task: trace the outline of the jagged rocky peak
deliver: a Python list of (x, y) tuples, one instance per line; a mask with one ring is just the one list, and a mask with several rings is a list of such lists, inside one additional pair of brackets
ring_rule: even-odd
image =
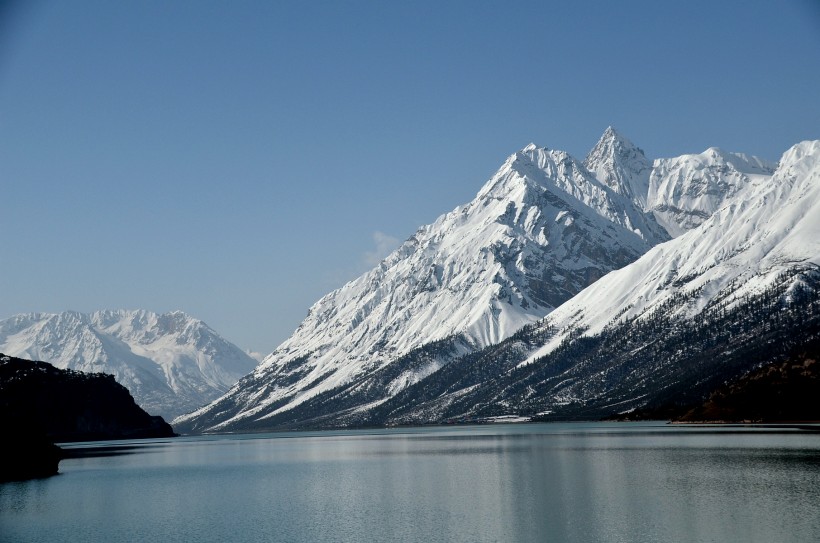
[[(629, 266), (613, 271), (549, 314), (545, 319), (481, 353), (457, 360), (372, 409), (368, 424), (417, 424), (452, 420), (475, 421), (487, 416), (535, 414), (559, 418), (595, 418), (645, 405), (685, 405), (714, 387), (763, 363), (776, 362), (810, 345), (820, 345), (820, 141), (799, 143), (784, 154), (773, 176), (738, 193), (704, 222), (683, 235), (655, 247)], [(703, 158), (719, 159), (723, 153), (709, 149)], [(480, 366), (484, 374), (471, 371)]]
[(727, 198), (731, 198), (751, 183), (765, 179), (772, 175), (777, 165), (760, 158), (740, 153), (727, 152), (717, 147), (711, 147), (699, 154), (688, 154), (672, 158), (648, 159), (642, 150), (612, 127), (609, 127), (584, 161), (584, 166), (602, 183), (614, 191), (628, 198), (641, 209), (652, 213), (655, 219), (671, 236), (675, 237), (699, 225), (719, 208)]
[[(665, 231), (629, 199), (600, 183), (579, 161), (567, 153), (530, 144), (510, 155), (471, 201), (439, 217), (433, 224), (423, 226), (406, 242), (371, 271), (317, 301), (295, 333), (224, 397), (188, 416), (175, 420), (185, 430), (259, 425), (309, 401), (317, 401), (330, 391), (355, 386), (364, 375), (383, 369), (399, 377), (367, 395), (370, 401), (382, 401), (435, 368), (445, 366), (453, 356), (504, 340), (525, 325), (538, 320), (602, 276), (629, 263), (657, 243), (669, 239)], [(437, 341), (449, 342), (422, 364), (405, 367), (410, 352)]]
[[(611, 274), (550, 314), (547, 320), (558, 329), (568, 329), (569, 324), (584, 328), (588, 334), (598, 333), (609, 324), (611, 314), (625, 318), (644, 318), (663, 303), (676, 297), (691, 295), (700, 301), (681, 308), (681, 318), (690, 318), (728, 288), (733, 299), (747, 298), (771, 285), (780, 274), (807, 266), (815, 269), (820, 263), (820, 141), (799, 143), (785, 152), (775, 173), (738, 194), (717, 212), (702, 221), (701, 225), (669, 243), (656, 246), (630, 265)], [(561, 334), (556, 334), (550, 348), (560, 343)]]
[(605, 131), (598, 142), (585, 159), (584, 166), (601, 182), (616, 192), (625, 196), (643, 209), (646, 207), (646, 196), (648, 192), (649, 177), (652, 169), (652, 162), (645, 156), (644, 151), (635, 145), (611, 126)]
[[(736, 285), (769, 285), (768, 274), (790, 273), (793, 262), (817, 264), (818, 224), (814, 186), (801, 181), (813, 166), (811, 145), (800, 146), (785, 155), (773, 183), (768, 183), (765, 162), (711, 148), (707, 153), (649, 162), (640, 150), (610, 128), (588, 158), (586, 166), (564, 152), (528, 145), (511, 155), (472, 200), (421, 229), (377, 267), (318, 301), (295, 333), (225, 395), (197, 411), (176, 420), (178, 431), (258, 430), (277, 427), (339, 425), (384, 406), (385, 418), (368, 421), (397, 423), (446, 420), (449, 413), (467, 417), (479, 411), (519, 409), (521, 397), (509, 393), (499, 380), (519, 378), (513, 368), (538, 367), (538, 360), (577, 335), (598, 333), (611, 323), (627, 325), (626, 318), (652, 323), (650, 311), (664, 309), (666, 317), (691, 322), (720, 293)], [(557, 372), (554, 391), (537, 379), (520, 381), (524, 395), (539, 388), (553, 394), (530, 412), (538, 413), (577, 399), (580, 405), (590, 397), (584, 390), (606, 385), (595, 365), (576, 364), (573, 351), (563, 363), (545, 368)], [(706, 223), (674, 241), (656, 222), (650, 201), (644, 209), (630, 197), (651, 194), (643, 184), (649, 177), (669, 189), (670, 223), (683, 231), (675, 213), (703, 216)], [(717, 192), (705, 192), (716, 200), (691, 198), (686, 190), (717, 174)], [(397, 419), (391, 410), (405, 406), (425, 412), (424, 418)], [(627, 357), (636, 352), (627, 330), (619, 344)], [(632, 374), (642, 378), (653, 374), (655, 365), (639, 365)], [(733, 196), (729, 186), (740, 183), (758, 189)], [(649, 356), (649, 364), (660, 364), (669, 357)], [(767, 263), (788, 263), (784, 269), (760, 265)], [(475, 351), (503, 341), (484, 355)], [(604, 349), (596, 360), (609, 359)], [(714, 204), (732, 198), (721, 208)], [(440, 389), (442, 398), (429, 395)]]
[(607, 186), (596, 178), (581, 162), (565, 151), (555, 150), (530, 144), (509, 157), (502, 167), (484, 186), (478, 194), (476, 201), (504, 200), (515, 205), (515, 217), (520, 216), (522, 210), (546, 198), (562, 201), (564, 207), (576, 209), (593, 221), (596, 214), (608, 223), (614, 223), (636, 235), (644, 246), (652, 246), (669, 238), (665, 230), (631, 198)]

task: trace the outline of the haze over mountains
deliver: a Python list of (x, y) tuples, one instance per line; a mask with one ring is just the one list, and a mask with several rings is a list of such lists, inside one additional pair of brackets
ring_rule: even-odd
[[(690, 322), (712, 300), (733, 300), (732, 280), (745, 280), (738, 299), (750, 299), (761, 291), (783, 287), (782, 281), (813, 285), (812, 267), (817, 264), (818, 247), (801, 241), (817, 233), (816, 224), (804, 221), (816, 179), (816, 144), (804, 142), (785, 154), (778, 168), (757, 158), (711, 148), (701, 154), (649, 161), (640, 149), (610, 127), (583, 163), (566, 153), (529, 145), (510, 157), (471, 201), (424, 227), (373, 270), (320, 300), (292, 336), (219, 400), (175, 422), (182, 431), (215, 431), (284, 427), (437, 422), (449, 418), (553, 412), (556, 405), (590, 401), (587, 396), (546, 389), (537, 403), (507, 396), (499, 379), (519, 366), (537, 366), (557, 346), (631, 318), (638, 321), (676, 295), (687, 299), (685, 308), (673, 308), (669, 318)], [(505, 361), (474, 379), (464, 380), (483, 356)], [(789, 218), (774, 223), (775, 202), (796, 202)], [(761, 258), (773, 243), (784, 252), (771, 261), (789, 263), (778, 267)], [(525, 348), (509, 337), (529, 333)], [(459, 398), (473, 398), (456, 409), (445, 408)], [(517, 351), (512, 359), (499, 356), (497, 349)], [(438, 397), (426, 398), (439, 385)], [(780, 246), (772, 239), (793, 240)], [(591, 377), (580, 372), (576, 382)]]

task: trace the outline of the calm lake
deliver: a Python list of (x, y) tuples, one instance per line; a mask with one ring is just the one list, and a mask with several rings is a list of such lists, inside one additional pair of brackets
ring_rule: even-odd
[(660, 423), (587, 423), (579, 424), (515, 424), (359, 431), (241, 435), (64, 445), (94, 455), (61, 461), (59, 475), (42, 480), (0, 484), (0, 541), (72, 541), (113, 543), (131, 541), (431, 542), (813, 542), (820, 541), (820, 433), (770, 429), (671, 426)]

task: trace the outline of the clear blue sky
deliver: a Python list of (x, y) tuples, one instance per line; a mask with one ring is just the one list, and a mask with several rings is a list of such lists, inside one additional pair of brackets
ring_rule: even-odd
[(137, 308), (161, 311), (180, 309), (202, 319), (239, 346), (268, 353), (294, 330), (314, 300), (368, 269), (378, 255), (441, 214), (469, 200), (508, 155), (531, 141), (583, 157), (608, 125), (613, 125), (653, 157), (672, 156), (716, 146), (776, 160), (794, 142), (820, 138), (820, 1), (441, 2), (60, 1), (0, 2), (0, 319), (19, 312)]

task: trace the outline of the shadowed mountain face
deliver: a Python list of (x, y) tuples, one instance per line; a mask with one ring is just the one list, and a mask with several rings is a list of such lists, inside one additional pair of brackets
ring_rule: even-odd
[(715, 391), (705, 403), (692, 409), (677, 420), (684, 422), (714, 421), (729, 422), (756, 422), (767, 423), (809, 421), (820, 422), (820, 345), (819, 339), (786, 360), (766, 365)]
[(62, 370), (44, 362), (38, 362), (6, 356), (0, 353), (0, 420), (3, 426), (2, 461), (0, 465), (0, 481), (12, 481), (56, 475), (63, 452), (53, 442), (170, 437), (175, 435), (171, 427), (161, 417), (149, 415), (138, 406), (126, 388), (116, 382), (110, 374), (87, 374), (71, 370)]

